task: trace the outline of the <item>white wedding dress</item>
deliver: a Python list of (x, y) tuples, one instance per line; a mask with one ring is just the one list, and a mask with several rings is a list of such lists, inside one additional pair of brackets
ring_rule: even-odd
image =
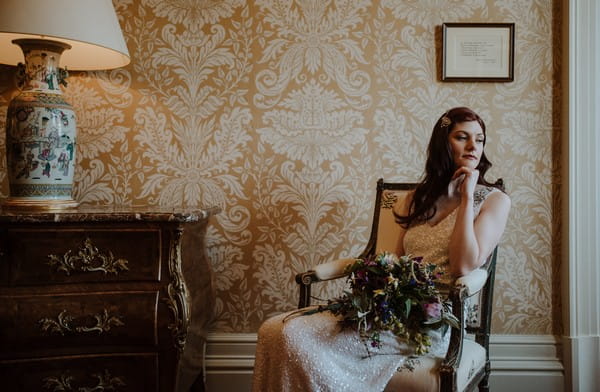
[[(367, 349), (355, 330), (349, 329), (341, 329), (337, 318), (329, 312), (322, 312), (311, 315), (287, 317), (289, 313), (282, 314), (265, 321), (259, 329), (252, 387), (252, 392), (306, 392), (310, 391), (335, 392), (381, 392), (395, 372), (403, 366), (412, 353), (412, 349), (389, 332), (381, 334), (381, 349), (369, 348), (370, 355), (367, 355)], [(445, 270), (448, 264), (448, 246), (449, 238), (454, 226), (456, 209), (442, 220), (433, 226), (425, 223), (411, 227), (405, 234), (404, 243), (405, 252), (414, 256), (423, 256), (425, 262), (438, 264), (441, 269)], [(447, 351), (450, 329), (443, 335), (438, 331), (430, 331), (432, 343), (428, 355), (442, 359)], [(478, 186), (475, 193), (475, 217), (479, 211), (481, 204), (490, 193), (497, 189)]]

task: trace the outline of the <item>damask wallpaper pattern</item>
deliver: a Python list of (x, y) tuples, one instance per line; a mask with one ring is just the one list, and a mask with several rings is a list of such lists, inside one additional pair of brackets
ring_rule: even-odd
[[(76, 109), (80, 134), (75, 197), (85, 203), (222, 206), (223, 212), (214, 219), (208, 234), (208, 249), (214, 272), (218, 303), (215, 330), (222, 332), (254, 332), (266, 317), (295, 307), (297, 296), (293, 275), (323, 261), (359, 254), (368, 239), (376, 178), (413, 182), (420, 179), (426, 145), (435, 119), (448, 108), (465, 104), (477, 110), (488, 123), (487, 154), (494, 164), (489, 178), (504, 177), (513, 205), (507, 230), (502, 240), (497, 276), (493, 329), (495, 333), (554, 334), (560, 327), (557, 293), (558, 247), (556, 229), (559, 202), (554, 196), (559, 170), (552, 164), (557, 155), (557, 65), (561, 54), (556, 51), (557, 7), (552, 0), (252, 0), (113, 0), (133, 60), (129, 66), (113, 71), (71, 74), (65, 94)], [(443, 83), (439, 81), (441, 22), (514, 22), (516, 26), (515, 82), (509, 83)], [(0, 124), (4, 126), (8, 100), (16, 93), (13, 67), (1, 68)], [(7, 195), (6, 164), (2, 156), (0, 175), (2, 197)], [(329, 295), (340, 287), (323, 287), (316, 296)], [(4, 151), (4, 135), (0, 147)]]

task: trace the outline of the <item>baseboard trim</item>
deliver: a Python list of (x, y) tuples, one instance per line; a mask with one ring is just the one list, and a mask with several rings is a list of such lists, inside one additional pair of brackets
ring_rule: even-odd
[(492, 335), (490, 341), (490, 360), (491, 364), (490, 389), (495, 392), (539, 391), (544, 392), (563, 392), (565, 383), (564, 368), (560, 358), (561, 348), (561, 341), (557, 337), (549, 335)]
[(207, 344), (206, 363), (207, 375), (212, 372), (239, 371), (252, 373), (254, 362), (254, 358), (257, 338), (257, 334), (226, 334), (217, 333), (208, 335)]
[[(490, 341), (490, 358), (492, 371), (491, 380), (491, 389), (497, 392), (515, 392), (520, 390), (547, 392), (562, 392), (564, 388), (564, 369), (559, 356), (561, 345), (560, 340), (550, 335), (492, 335)], [(257, 334), (237, 334), (213, 333), (208, 336), (206, 363), (207, 383), (208, 391), (239, 392), (250, 391)]]
[(492, 335), (490, 341), (490, 358), (492, 370), (517, 370), (521, 371), (525, 369), (532, 371), (563, 371), (563, 366), (559, 357), (560, 339), (550, 335)]

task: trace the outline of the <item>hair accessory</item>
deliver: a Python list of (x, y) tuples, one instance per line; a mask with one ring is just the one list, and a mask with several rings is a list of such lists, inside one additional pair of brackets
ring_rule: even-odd
[(451, 123), (452, 122), (450, 118), (447, 115), (448, 112), (447, 112), (442, 116), (440, 126), (443, 127), (448, 127)]

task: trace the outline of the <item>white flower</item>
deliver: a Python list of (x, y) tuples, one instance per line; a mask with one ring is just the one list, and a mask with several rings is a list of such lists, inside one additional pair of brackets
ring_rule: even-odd
[(396, 254), (394, 253), (393, 253), (386, 252), (381, 255), (381, 262), (382, 264), (391, 265), (398, 263), (399, 260)]

